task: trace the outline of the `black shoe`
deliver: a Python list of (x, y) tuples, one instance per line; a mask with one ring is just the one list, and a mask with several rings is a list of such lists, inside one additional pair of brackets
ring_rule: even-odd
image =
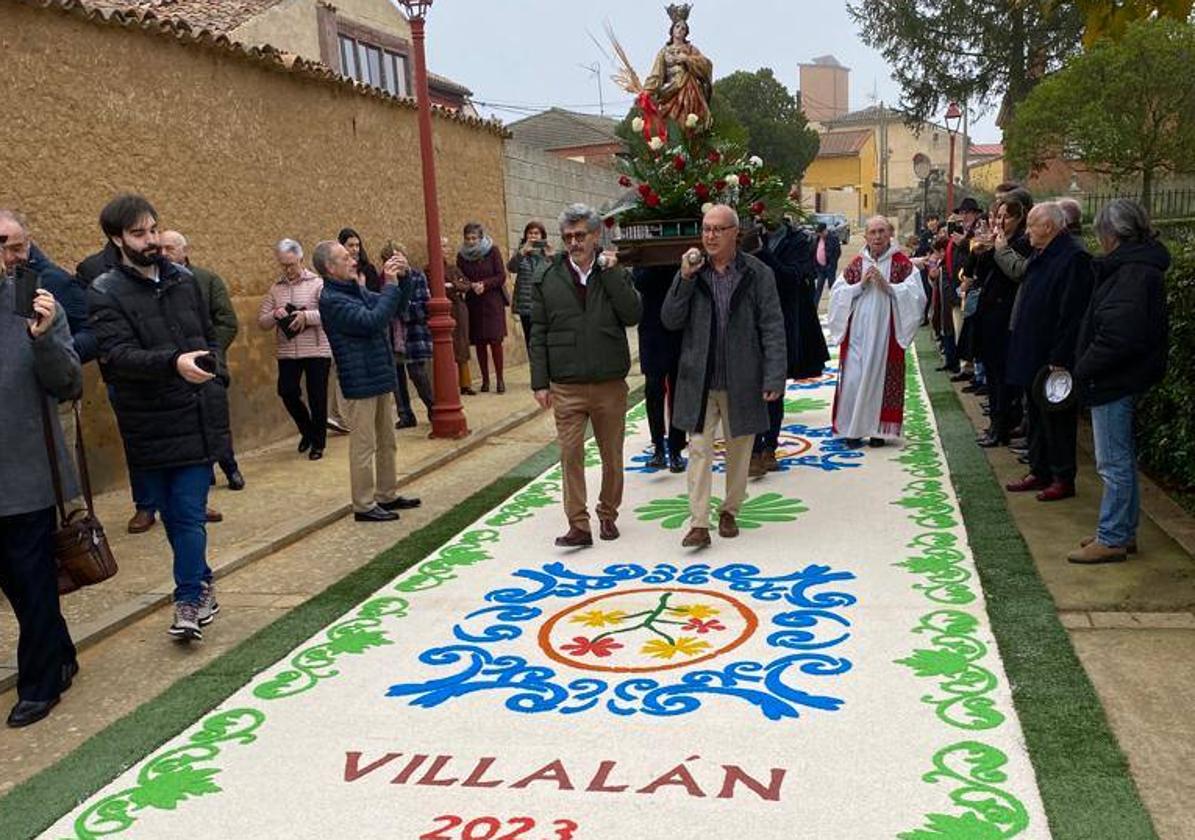
[(869, 446), (873, 448), (877, 448), (885, 446), (886, 442), (884, 438), (878, 437), (870, 437), (868, 442)]
[(490, 390), (490, 385), (488, 381), (483, 381), (480, 387), (480, 392), (484, 393), (488, 393)]
[(951, 382), (961, 382), (973, 380), (973, 374), (970, 372), (963, 371), (965, 372), (959, 372), (949, 378)]
[(981, 384), (975, 389), (974, 393), (978, 396), (990, 396), (990, 387), (986, 384)]
[(325, 450), (313, 448), (308, 454), (309, 461), (317, 461), (322, 459)]
[(400, 518), (398, 514), (393, 512), (382, 509), (379, 505), (365, 512), (354, 512), (354, 520), (358, 522), (382, 522), (395, 521)]
[(378, 503), (378, 507), (386, 511), (403, 510), (417, 508), (421, 506), (421, 500), (416, 497), (408, 498), (400, 495), (390, 502), (384, 502)]
[(496, 393), (501, 394), (506, 393), (506, 387), (505, 383), (503, 379), (499, 378), (496, 385)]
[(59, 697), (48, 701), (36, 701), (20, 700), (12, 709), (6, 721), (8, 728), (21, 728), (37, 722), (48, 716), (53, 707), (59, 702)]
[(965, 386), (961, 390), (963, 393), (974, 394), (978, 391), (981, 386), (977, 385), (973, 382)]
[(860, 449), (863, 445), (863, 440), (860, 438), (844, 438), (843, 441), (846, 446), (850, 449)]
[(669, 458), (669, 471), (672, 473), (681, 473), (685, 472), (686, 466), (686, 462), (679, 453), (672, 453)]
[(64, 693), (73, 685), (73, 678), (79, 673), (79, 666), (77, 661), (62, 665), (61, 678), (60, 693)]
[(239, 491), (245, 489), (246, 483), (239, 469), (233, 471), (227, 475), (227, 481), (229, 489), (235, 491)]
[(649, 460), (647, 461), (646, 466), (653, 469), (664, 469), (667, 465), (667, 458), (662, 448), (657, 447)]
[(958, 373), (958, 366), (943, 365), (934, 369), (939, 372), (945, 372)]
[(397, 429), (403, 429), (415, 427), (417, 424), (416, 418), (412, 415), (401, 418), (401, 419), (396, 422), (395, 427)]
[(310, 440), (306, 436), (302, 436), (300, 440), (297, 450), (300, 454), (308, 451), (312, 445)]

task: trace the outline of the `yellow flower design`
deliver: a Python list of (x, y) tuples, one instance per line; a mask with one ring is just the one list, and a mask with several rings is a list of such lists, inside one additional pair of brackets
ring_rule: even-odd
[(646, 642), (641, 649), (641, 653), (655, 658), (670, 659), (678, 652), (687, 656), (694, 656), (711, 647), (709, 643), (692, 637), (678, 637), (672, 644), (663, 639), (653, 639)]
[(718, 614), (719, 610), (706, 604), (693, 604), (691, 605), (685, 605), (669, 608), (670, 612), (698, 619), (704, 619)]
[(605, 612), (601, 610), (595, 609), (588, 612), (576, 614), (569, 619), (573, 623), (578, 623), (588, 627), (603, 627), (620, 623), (626, 616), (626, 612), (619, 610)]

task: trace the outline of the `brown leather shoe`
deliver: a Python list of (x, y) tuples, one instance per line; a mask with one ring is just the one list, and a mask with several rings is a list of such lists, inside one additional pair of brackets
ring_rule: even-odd
[(1032, 474), (1028, 474), (1022, 480), (1015, 482), (1011, 482), (1005, 485), (1005, 489), (1009, 492), (1027, 492), (1031, 491), (1042, 490), (1049, 486), (1049, 482), (1039, 478)]
[(602, 540), (615, 540), (619, 538), (620, 533), (614, 521), (610, 519), (599, 519), (599, 535)]
[(1071, 498), (1076, 495), (1075, 488), (1073, 483), (1058, 482), (1053, 482), (1035, 496), (1038, 502), (1048, 502), (1061, 500)]
[(205, 511), (205, 520), (209, 523), (215, 523), (222, 522), (224, 517), (220, 512), (209, 507)]
[(692, 527), (682, 541), (682, 547), (691, 548), (703, 548), (711, 545), (711, 540), (708, 528), (696, 527)]
[(1070, 553), (1067, 558), (1069, 562), (1077, 564), (1097, 564), (1123, 562), (1127, 560), (1126, 548), (1106, 546), (1096, 540), (1092, 540), (1083, 547)]
[(762, 453), (753, 453), (750, 458), (748, 470), (748, 476), (752, 478), (762, 477), (767, 471)]
[(763, 455), (763, 463), (764, 467), (767, 472), (776, 472), (781, 470), (774, 450), (768, 450)]
[(574, 548), (592, 546), (593, 542), (592, 534), (588, 530), (583, 530), (575, 526), (570, 526), (567, 533), (555, 539), (555, 545), (559, 547)]
[(147, 531), (155, 525), (156, 521), (155, 513), (152, 511), (142, 510), (138, 509), (128, 522), (127, 527), (128, 534), (139, 534)]
[(723, 538), (734, 538), (738, 536), (740, 531), (734, 515), (728, 512), (721, 512), (719, 516), (718, 529), (719, 536)]
[[(1125, 547), (1126, 553), (1130, 555), (1134, 555), (1138, 553), (1138, 545), (1135, 540), (1128, 543)], [(1095, 542), (1097, 538), (1093, 535), (1084, 538), (1079, 542), (1080, 547), (1085, 547)]]

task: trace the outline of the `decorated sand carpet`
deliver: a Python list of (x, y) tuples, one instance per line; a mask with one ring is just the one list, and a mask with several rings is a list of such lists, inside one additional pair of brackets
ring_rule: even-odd
[[(834, 439), (829, 428), (835, 370), (814, 381), (789, 383), (778, 473), (751, 482), (738, 537), (693, 554), (679, 545), (687, 524), (684, 476), (647, 468), (647, 425), (642, 405), (629, 412), (622, 539), (576, 552), (553, 547), (552, 538), (564, 530), (559, 468), (550, 469), (253, 680), (52, 825), (45, 837), (338, 837), (479, 840), (606, 840), (622, 837), (784, 838), (1046, 838), (1050, 832), (921, 378), (910, 359), (904, 444), (851, 451)], [(598, 479), (595, 452), (589, 478), (592, 502)]]

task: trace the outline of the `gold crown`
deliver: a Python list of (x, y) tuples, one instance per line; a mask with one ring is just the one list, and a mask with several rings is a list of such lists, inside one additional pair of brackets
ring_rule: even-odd
[(683, 4), (673, 4), (668, 6), (666, 10), (671, 20), (674, 25), (679, 22), (687, 22), (691, 9), (691, 5), (687, 3)]

